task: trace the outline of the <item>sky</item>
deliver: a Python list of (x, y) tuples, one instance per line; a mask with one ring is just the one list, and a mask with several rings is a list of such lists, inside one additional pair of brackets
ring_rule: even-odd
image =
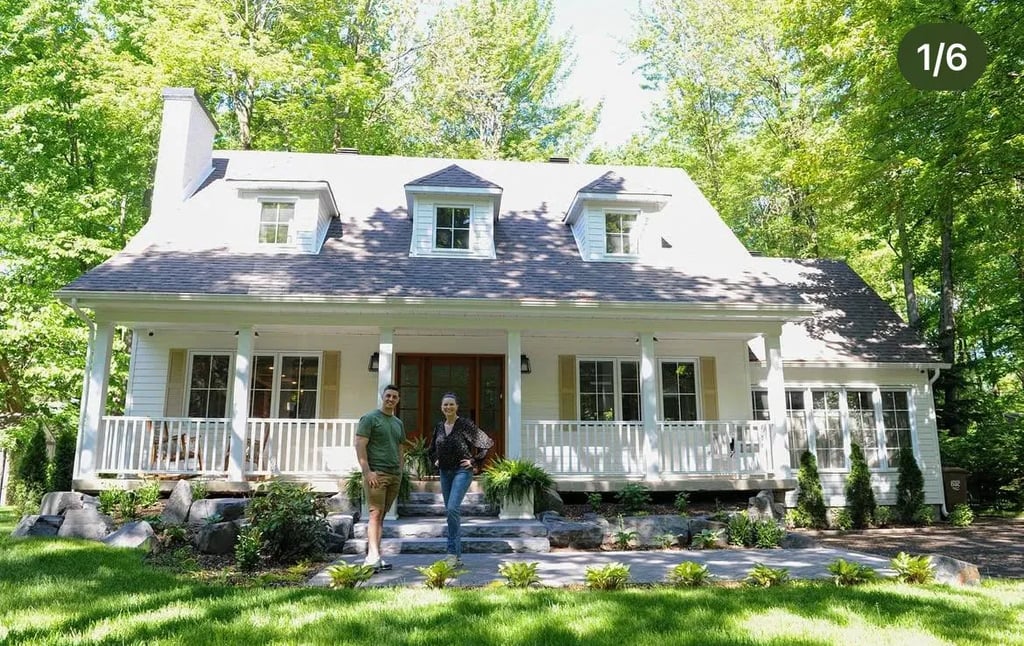
[(575, 38), (576, 65), (558, 97), (561, 101), (581, 98), (587, 106), (593, 106), (603, 98), (605, 102), (600, 123), (593, 140), (595, 146), (615, 146), (626, 142), (632, 133), (640, 130), (643, 123), (643, 113), (649, 110), (657, 93), (641, 89), (642, 76), (636, 70), (640, 60), (628, 52), (627, 43), (633, 31), (631, 15), (636, 13), (639, 5), (646, 5), (649, 0), (553, 0), (555, 14), (552, 32), (556, 35), (573, 34)]

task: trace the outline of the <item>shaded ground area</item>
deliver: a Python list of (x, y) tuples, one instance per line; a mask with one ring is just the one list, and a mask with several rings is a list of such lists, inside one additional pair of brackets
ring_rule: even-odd
[(796, 530), (813, 538), (822, 546), (881, 555), (892, 557), (902, 550), (912, 554), (937, 553), (975, 564), (983, 577), (1024, 578), (1024, 520), (981, 518), (968, 528), (959, 528), (940, 523), (931, 527), (904, 527), (842, 532), (833, 530)]

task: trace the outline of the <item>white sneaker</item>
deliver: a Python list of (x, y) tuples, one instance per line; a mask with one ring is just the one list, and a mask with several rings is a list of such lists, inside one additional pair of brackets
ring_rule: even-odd
[(457, 556), (452, 554), (446, 555), (445, 561), (448, 565), (456, 567), (462, 565), (462, 560)]

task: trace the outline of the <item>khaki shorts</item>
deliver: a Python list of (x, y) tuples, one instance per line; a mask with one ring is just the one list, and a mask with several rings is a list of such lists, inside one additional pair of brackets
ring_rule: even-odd
[(401, 476), (392, 474), (378, 473), (377, 475), (378, 487), (367, 487), (368, 491), (367, 500), (367, 506), (369, 510), (379, 510), (382, 514), (386, 514), (398, 497)]

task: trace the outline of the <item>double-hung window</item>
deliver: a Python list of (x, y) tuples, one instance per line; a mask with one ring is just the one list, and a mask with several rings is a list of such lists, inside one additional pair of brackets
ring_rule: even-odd
[(435, 210), (434, 249), (445, 250), (468, 250), (470, 246), (470, 208), (464, 207), (438, 206)]
[(640, 396), (639, 362), (631, 359), (597, 358), (597, 359), (578, 359), (578, 384), (580, 419), (591, 421), (611, 421), (615, 420), (634, 421), (641, 419)]
[(271, 202), (261, 202), (261, 210), (259, 232), (259, 244), (289, 244), (292, 240), (292, 225), (294, 218), (295, 203), (291, 202)]
[(192, 353), (190, 359), (187, 417), (204, 418), (227, 418), (228, 389), (231, 363), (231, 354), (222, 353)]
[(636, 236), (637, 213), (625, 212), (606, 212), (605, 217), (605, 232), (606, 254), (611, 255), (634, 255), (638, 254)]
[(699, 419), (696, 362), (684, 360), (662, 360), (660, 373), (662, 400), (662, 413), (664, 421), (691, 421)]
[[(807, 422), (804, 391), (786, 390), (786, 414), (787, 418), (791, 465), (795, 467), (799, 464), (801, 456), (808, 448)], [(759, 390), (753, 392), (753, 403), (754, 419), (766, 421), (770, 420), (767, 391)]]
[(261, 354), (254, 357), (252, 378), (250, 384), (250, 418), (261, 418), (311, 419), (316, 417), (319, 388), (319, 377), (320, 359), (318, 355), (282, 354)]

